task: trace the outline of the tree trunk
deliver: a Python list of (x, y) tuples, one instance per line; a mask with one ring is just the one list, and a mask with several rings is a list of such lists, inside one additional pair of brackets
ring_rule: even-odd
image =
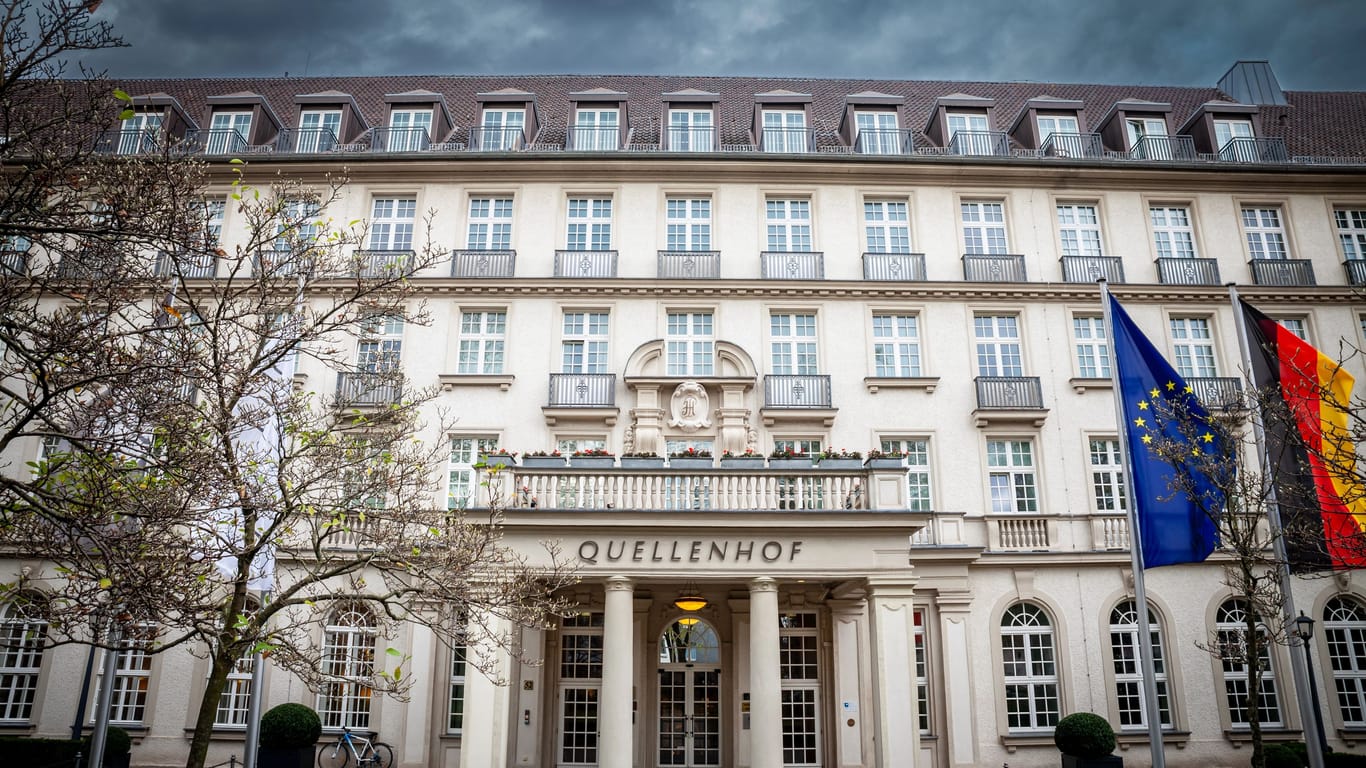
[(1261, 726), (1260, 691), (1263, 671), (1261, 665), (1262, 648), (1266, 641), (1257, 625), (1257, 615), (1250, 598), (1246, 615), (1246, 644), (1248, 680), (1247, 704), (1252, 750), (1250, 768), (1265, 768), (1265, 760)]
[[(210, 660), (210, 672), (200, 704), (193, 735), (186, 761), (186, 768), (203, 768), (211, 740), (219, 702), (227, 681), (228, 676), (236, 661), (229, 644), (231, 639), (220, 636), (216, 644), (217, 649)], [(252, 691), (252, 695), (259, 695), (258, 691)]]

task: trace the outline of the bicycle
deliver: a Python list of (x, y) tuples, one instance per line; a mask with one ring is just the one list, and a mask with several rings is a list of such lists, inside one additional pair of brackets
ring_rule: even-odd
[(393, 763), (393, 752), (389, 745), (379, 742), (375, 742), (360, 736), (352, 736), (350, 727), (345, 727), (335, 743), (324, 746), (319, 752), (317, 759), (317, 768), (346, 768), (354, 758), (356, 768), (390, 768)]

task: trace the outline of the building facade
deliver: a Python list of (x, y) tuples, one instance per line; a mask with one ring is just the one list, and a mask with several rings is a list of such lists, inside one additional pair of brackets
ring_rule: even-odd
[[(449, 458), (442, 504), (476, 509), (489, 503), (476, 465), (484, 455), (518, 451), (492, 486), (507, 500), (506, 540), (530, 553), (554, 539), (578, 566), (577, 611), (552, 630), (519, 632), (525, 664), (503, 656), (500, 686), (416, 628), (391, 641), (417, 665), (409, 701), (380, 700), (338, 667), (338, 685), (320, 694), (267, 667), (265, 701), (316, 705), (328, 726), (377, 731), (403, 766), (1053, 766), (1052, 726), (1068, 712), (1095, 711), (1112, 722), (1129, 765), (1147, 765), (1146, 717), (1163, 719), (1170, 765), (1235, 765), (1247, 762), (1246, 665), (1199, 649), (1245, 610), (1222, 584), (1222, 560), (1150, 570), (1147, 583), (1160, 647), (1161, 713), (1147, 713), (1138, 689), (1136, 612), (1108, 349), (1096, 280), (1102, 278), (1207, 403), (1227, 403), (1241, 386), (1238, 342), (1225, 283), (1331, 355), (1366, 346), (1366, 93), (1281, 92), (1266, 63), (1240, 62), (1214, 87), (1183, 87), (607, 76), (224, 79), (124, 82), (137, 114), (99, 144), (103, 152), (137, 154), (167, 135), (193, 142), (229, 185), (228, 157), (306, 180), (346, 167), (351, 179), (332, 217), (370, 221), (370, 252), (420, 248), (422, 212), (435, 211), (431, 238), (451, 247), (449, 263), (414, 276), (435, 322), (424, 327), (387, 323), (356, 342), (356, 374), (381, 350), (417, 384), (442, 386), (439, 404), (458, 416)], [(1297, 582), (1296, 604), (1320, 622), (1312, 647), (1327, 738), (1336, 749), (1366, 749), (1366, 586), (1354, 573)], [(134, 764), (171, 765), (182, 759), (207, 666), (187, 651), (122, 660), (114, 721), (135, 732)], [(65, 735), (78, 706), (85, 650), (6, 656), (0, 730)], [(1275, 648), (1263, 697), (1269, 739), (1301, 739), (1307, 718), (1295, 707), (1287, 648)], [(375, 656), (374, 616), (338, 613), (319, 641), (343, 659)], [(251, 675), (234, 673), (210, 761), (240, 751)], [(303, 360), (296, 381), (310, 391), (341, 393), (356, 377)], [(246, 227), (226, 205), (220, 223), (225, 244)]]

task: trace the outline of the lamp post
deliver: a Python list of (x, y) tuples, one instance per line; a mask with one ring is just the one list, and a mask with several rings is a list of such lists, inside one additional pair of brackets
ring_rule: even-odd
[(1322, 717), (1316, 678), (1312, 661), (1311, 642), (1313, 636), (1315, 621), (1300, 611), (1298, 616), (1294, 621), (1294, 631), (1301, 641), (1305, 657), (1309, 680), (1310, 691), (1312, 699), (1312, 716), (1314, 720), (1314, 726), (1322, 754), (1326, 754), (1329, 750), (1326, 740)]

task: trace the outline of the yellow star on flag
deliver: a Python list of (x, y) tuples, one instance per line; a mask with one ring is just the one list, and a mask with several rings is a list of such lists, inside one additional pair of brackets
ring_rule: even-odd
[(1201, 455), (1201, 450), (1197, 447), (1192, 447), (1192, 455), (1197, 457)]
[(1207, 432), (1201, 436), (1202, 441), (1206, 443), (1212, 443), (1215, 437), (1211, 433)]
[(1183, 392), (1186, 394), (1192, 394), (1193, 392), (1193, 388), (1188, 384), (1184, 387)]
[(1144, 434), (1141, 439), (1143, 443), (1147, 444), (1151, 444), (1154, 438), (1149, 434)]
[(1141, 410), (1147, 410), (1149, 407), (1149, 403), (1146, 401), (1139, 401), (1136, 406)]
[(1174, 391), (1176, 386), (1174, 382), (1170, 381), (1166, 383), (1166, 389), (1169, 391)]
[(1135, 425), (1139, 427), (1146, 427), (1146, 421), (1143, 417), (1139, 417), (1134, 420)]
[(1160, 390), (1156, 387), (1151, 390), (1150, 395), (1154, 399), (1160, 396)]

